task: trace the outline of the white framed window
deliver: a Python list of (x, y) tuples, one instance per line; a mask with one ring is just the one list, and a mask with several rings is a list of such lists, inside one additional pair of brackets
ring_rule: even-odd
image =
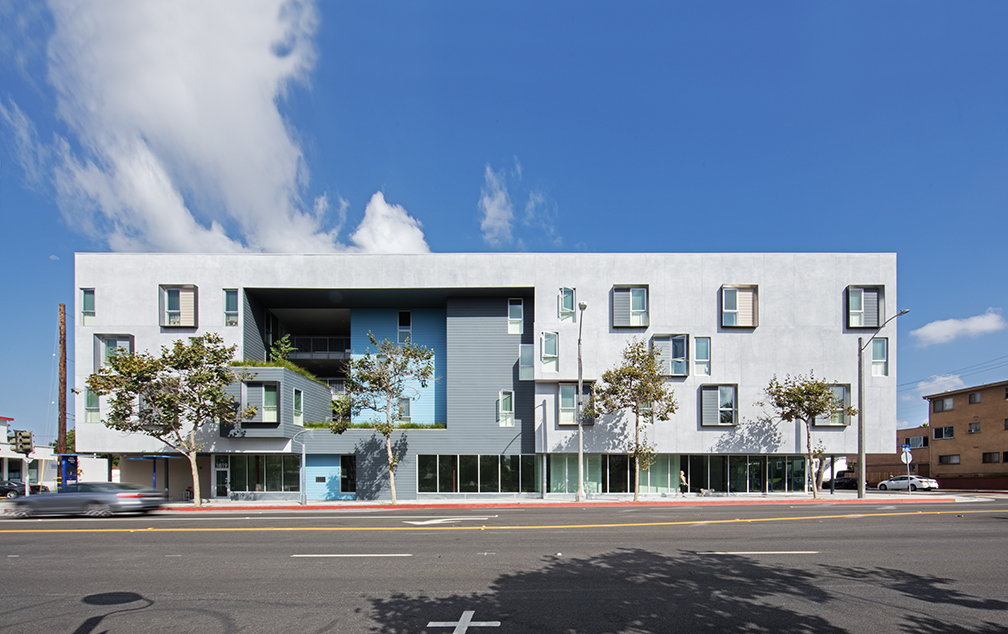
[(613, 288), (613, 327), (645, 327), (649, 325), (648, 299), (648, 286), (618, 286)]
[(558, 317), (561, 322), (576, 322), (576, 317), (575, 309), (576, 303), (575, 294), (575, 288), (561, 287), (558, 294)]
[(274, 423), (278, 422), (278, 386), (274, 383), (265, 383), (263, 386), (263, 407), (262, 422), (269, 423)]
[(878, 328), (882, 321), (882, 286), (849, 286), (847, 292), (847, 301), (848, 305), (847, 320), (848, 328)]
[(180, 285), (168, 286), (162, 285), (160, 289), (160, 298), (161, 312), (160, 325), (166, 327), (197, 327), (197, 287), (192, 285)]
[(934, 439), (950, 439), (954, 438), (954, 426), (951, 425), (947, 426), (940, 426), (934, 428)]
[(293, 389), (293, 408), (294, 424), (298, 426), (304, 426), (303, 411), (303, 391), (298, 389)]
[(951, 396), (946, 398), (942, 398), (934, 399), (932, 402), (933, 411), (938, 413), (946, 411), (950, 411), (954, 409), (954, 400)]
[(873, 338), (871, 347), (872, 351), (872, 376), (888, 376), (888, 342), (887, 338)]
[(98, 394), (87, 389), (85, 389), (85, 421), (88, 423), (100, 423), (100, 403)]
[(225, 302), (224, 319), (226, 326), (238, 326), (238, 289), (224, 289), (224, 298)]
[(558, 345), (558, 333), (552, 332), (543, 332), (541, 338), (541, 358), (544, 371), (555, 372), (559, 372)]
[(82, 297), (81, 324), (84, 326), (91, 326), (95, 324), (95, 291), (92, 287), (87, 289), (81, 289)]
[(514, 427), (515, 423), (514, 416), (514, 395), (513, 391), (507, 390), (502, 390), (499, 392), (498, 405), (498, 422), (500, 427)]
[(523, 300), (520, 298), (510, 298), (508, 301), (508, 334), (523, 334)]
[(738, 420), (737, 385), (703, 385), (701, 389), (701, 424), (712, 426), (724, 425), (722, 426), (736, 425)]
[(653, 402), (641, 403), (640, 414), (640, 422), (645, 423), (654, 423), (653, 406)]
[(404, 344), (412, 340), (412, 326), (411, 311), (407, 310), (400, 310), (398, 313), (398, 344)]
[(968, 424), (968, 428), (967, 433), (971, 434), (975, 433), (979, 433), (981, 430), (981, 422), (972, 422)]
[(398, 401), (398, 420), (402, 423), (411, 423), (411, 399), (408, 397), (400, 397)]
[(534, 344), (519, 344), (519, 380), (534, 380)]
[(968, 400), (968, 404), (977, 404), (981, 402), (981, 393), (979, 392), (969, 393)]
[(694, 337), (694, 365), (696, 374), (702, 376), (711, 376), (711, 341), (710, 337)]
[(133, 352), (133, 337), (130, 335), (97, 335), (95, 338), (95, 372), (108, 363), (109, 359), (117, 352), (124, 353), (129, 353)]
[(666, 376), (687, 376), (689, 368), (688, 347), (688, 335), (657, 335), (652, 338), (652, 345), (662, 374)]
[(929, 446), (928, 440), (928, 436), (924, 435), (925, 436), (913, 436), (906, 439), (911, 448), (920, 448)]
[(577, 425), (576, 414), (576, 404), (577, 384), (559, 384), (559, 410), (558, 423), (562, 425)]
[(814, 422), (817, 425), (825, 425), (842, 426), (851, 424), (850, 418), (844, 410), (850, 405), (850, 386), (840, 384), (830, 386), (833, 396), (833, 409), (830, 413), (816, 418)]
[(757, 293), (758, 287), (754, 285), (727, 285), (722, 287), (722, 327), (756, 327), (758, 323), (758, 308)]

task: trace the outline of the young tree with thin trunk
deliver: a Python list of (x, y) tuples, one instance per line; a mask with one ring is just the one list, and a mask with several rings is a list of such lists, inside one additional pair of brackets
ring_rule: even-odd
[(86, 381), (87, 388), (101, 397), (111, 395), (108, 417), (103, 421), (107, 427), (120, 431), (145, 434), (157, 439), (186, 457), (191, 465), (195, 505), (202, 505), (197, 457), (202, 448), (201, 433), (210, 424), (236, 420), (239, 415), (250, 418), (256, 414), (253, 406), (238, 414), (238, 404), (225, 390), (228, 384), (252, 378), (248, 372), (236, 372), (230, 365), (237, 346), (225, 346), (220, 334), (210, 333), (185, 342), (177, 339), (171, 347), (163, 346), (158, 358), (146, 353), (128, 353), (116, 351), (99, 371), (90, 375)]
[(634, 417), (634, 432), (633, 443), (630, 453), (634, 458), (636, 474), (634, 492), (634, 501), (638, 501), (641, 469), (648, 469), (655, 459), (654, 447), (646, 437), (642, 439), (640, 426), (642, 417), (663, 421), (668, 420), (678, 407), (672, 390), (666, 388), (666, 377), (662, 375), (656, 353), (645, 341), (635, 338), (627, 344), (622, 354), (623, 360), (621, 366), (605, 371), (601, 380), (593, 389), (592, 400), (585, 415), (596, 419), (599, 415), (614, 414), (630, 410)]
[(372, 333), (368, 332), (370, 343), (378, 349), (374, 354), (368, 349), (365, 354), (351, 359), (347, 376), (344, 382), (345, 394), (333, 401), (334, 419), (329, 426), (332, 433), (341, 434), (348, 428), (351, 416), (357, 416), (364, 412), (370, 412), (374, 415), (367, 423), (385, 438), (392, 504), (397, 504), (394, 473), (401, 456), (394, 453), (390, 436), (400, 420), (400, 400), (407, 393), (420, 394), (417, 387), (425, 388), (434, 375), (433, 351), (408, 341), (403, 344), (397, 344), (386, 339), (380, 345)]
[[(858, 414), (856, 409), (836, 400), (832, 390), (832, 383), (815, 378), (813, 371), (806, 377), (798, 374), (794, 377), (788, 375), (780, 382), (775, 374), (765, 390), (766, 400), (756, 404), (771, 407), (781, 421), (792, 423), (801, 420), (805, 425), (806, 437), (806, 481), (810, 477), (813, 466), (812, 425), (817, 417), (840, 413), (852, 416)], [(817, 481), (812, 481), (813, 496), (817, 499)]]

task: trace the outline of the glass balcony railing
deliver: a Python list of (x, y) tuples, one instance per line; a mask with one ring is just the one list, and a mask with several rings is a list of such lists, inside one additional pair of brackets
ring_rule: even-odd
[(294, 349), (290, 355), (291, 359), (344, 359), (349, 357), (350, 337), (297, 336), (290, 339)]

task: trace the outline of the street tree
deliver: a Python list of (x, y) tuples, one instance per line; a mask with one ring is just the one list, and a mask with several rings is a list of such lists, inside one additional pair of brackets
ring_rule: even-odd
[(194, 499), (197, 506), (201, 505), (200, 483), (197, 465), (197, 455), (203, 448), (201, 431), (215, 422), (236, 421), (240, 417), (251, 418), (256, 412), (254, 405), (243, 411), (225, 389), (231, 383), (252, 378), (251, 373), (233, 370), (230, 364), (237, 346), (225, 346), (219, 334), (209, 333), (188, 341), (176, 340), (172, 346), (162, 346), (160, 356), (156, 357), (146, 352), (134, 353), (117, 350), (99, 370), (86, 379), (87, 388), (100, 396), (110, 396), (108, 417), (103, 422), (107, 427), (120, 431), (145, 434), (157, 439), (186, 457), (192, 469)]
[(627, 345), (622, 354), (622, 364), (604, 372), (599, 383), (594, 386), (591, 400), (585, 416), (596, 418), (601, 415), (613, 415), (630, 410), (634, 418), (634, 435), (630, 453), (634, 458), (636, 474), (634, 492), (634, 501), (638, 501), (641, 469), (648, 469), (655, 459), (654, 447), (642, 433), (640, 428), (642, 419), (667, 421), (678, 407), (673, 391), (667, 388), (655, 350), (651, 349), (644, 340), (633, 338)]
[[(806, 480), (813, 469), (812, 425), (817, 417), (828, 415), (841, 414), (853, 416), (857, 414), (857, 410), (836, 399), (832, 389), (832, 383), (816, 378), (811, 371), (807, 377), (800, 375), (792, 376), (788, 374), (782, 382), (775, 375), (765, 389), (765, 400), (756, 404), (762, 406), (769, 406), (779, 420), (790, 423), (797, 421), (804, 423), (806, 434)], [(818, 482), (812, 481), (813, 497), (818, 498)]]
[(349, 426), (351, 417), (365, 413), (370, 417), (365, 423), (384, 437), (385, 443), (392, 503), (397, 504), (394, 473), (401, 457), (393, 451), (391, 436), (401, 418), (400, 399), (409, 394), (419, 394), (419, 388), (425, 388), (432, 379), (434, 370), (433, 351), (408, 340), (403, 344), (394, 343), (386, 339), (379, 344), (372, 333), (368, 332), (369, 343), (376, 348), (374, 354), (369, 347), (364, 354), (351, 359), (344, 385), (344, 394), (333, 401), (333, 420), (328, 426), (333, 433), (342, 434)]

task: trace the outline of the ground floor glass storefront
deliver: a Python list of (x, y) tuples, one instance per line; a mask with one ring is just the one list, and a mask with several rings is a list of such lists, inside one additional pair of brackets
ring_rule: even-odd
[(417, 459), (417, 489), (419, 493), (534, 493), (540, 491), (541, 471), (541, 461), (537, 455), (419, 455)]
[(240, 454), (238, 455), (215, 455), (214, 460), (214, 469), (215, 473), (214, 490), (215, 497), (226, 497), (233, 492), (300, 492), (300, 455), (282, 454)]

